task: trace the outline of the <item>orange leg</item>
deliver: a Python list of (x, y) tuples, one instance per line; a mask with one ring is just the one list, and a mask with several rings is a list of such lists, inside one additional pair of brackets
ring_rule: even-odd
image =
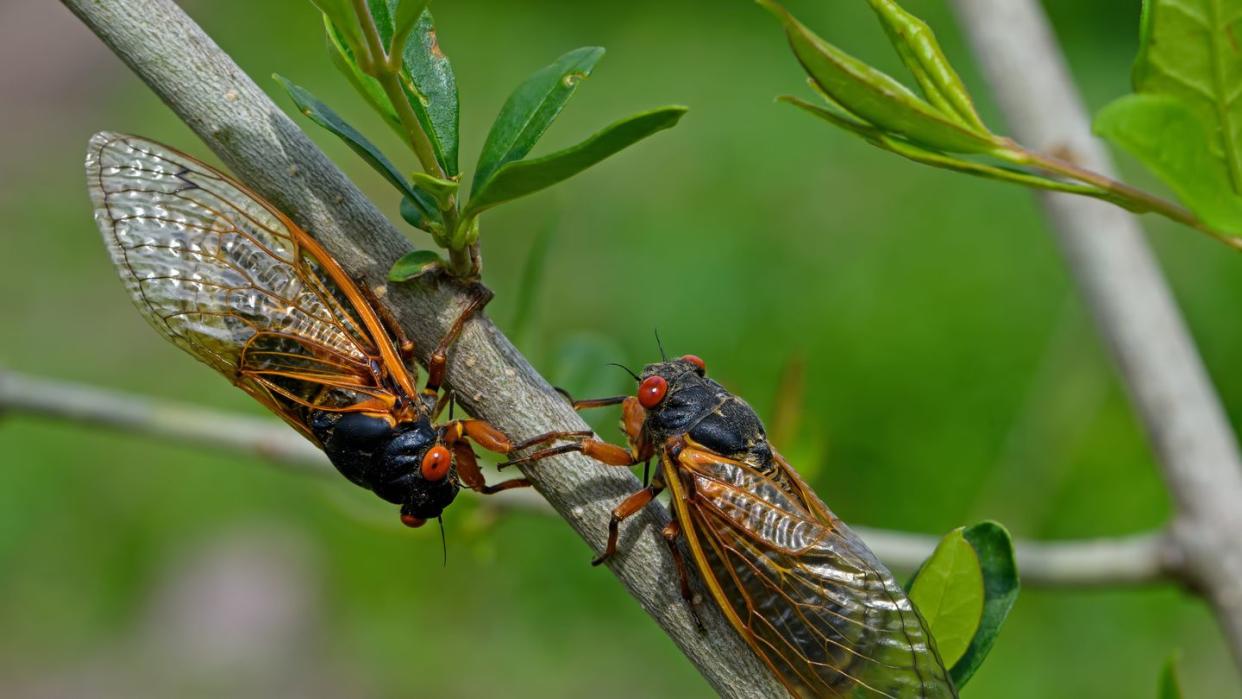
[(475, 419), (452, 420), (443, 429), (444, 440), (451, 445), (463, 439), (469, 439), (485, 449), (494, 453), (507, 454), (515, 448), (507, 437), (499, 430), (486, 421)]
[(528, 487), (532, 485), (528, 479), (522, 478), (511, 479), (491, 486), (486, 484), (475, 455), (468, 443), (464, 441), (458, 441), (452, 447), (455, 457), (458, 474), (463, 484), (474, 491), (484, 494), (493, 494), (501, 491), (519, 487)]
[(470, 298), (466, 306), (455, 320), (428, 359), (428, 379), (423, 392), (436, 393), (443, 383), (446, 368), (448, 348), (457, 340), (464, 328), (465, 323), (474, 315), (482, 310), (493, 297), (492, 292), (480, 284), (474, 284), (469, 289)]
[(578, 452), (606, 465), (628, 467), (637, 464), (640, 460), (627, 449), (592, 438), (586, 437), (584, 433), (550, 433), (546, 436), (551, 440), (571, 436), (575, 437), (577, 441), (555, 447), (545, 448), (528, 455), (500, 464), (499, 469), (511, 465), (530, 463), (554, 456), (574, 452)]
[[(628, 396), (622, 404), (622, 414), (621, 425), (631, 444), (642, 445), (642, 430), (646, 417), (646, 412), (639, 402), (636, 396)], [(638, 451), (645, 451), (641, 447)]]
[(650, 486), (633, 493), (627, 497), (613, 509), (609, 523), (609, 535), (604, 552), (591, 561), (593, 566), (599, 565), (615, 554), (619, 535), (619, 526), (622, 521), (640, 511), (647, 505), (663, 490), (663, 486)]

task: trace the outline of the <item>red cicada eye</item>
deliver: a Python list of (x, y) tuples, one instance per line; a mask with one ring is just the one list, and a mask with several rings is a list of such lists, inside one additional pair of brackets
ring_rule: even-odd
[(430, 448), (423, 458), (420, 471), (423, 478), (429, 481), (441, 481), (448, 475), (452, 462), (451, 454), (447, 448), (441, 445), (437, 445)]
[(411, 514), (402, 514), (400, 518), (402, 523), (406, 526), (412, 528), (417, 528), (422, 526), (426, 523), (424, 519), (416, 517)]
[(661, 402), (666, 394), (668, 386), (667, 381), (661, 376), (657, 375), (653, 375), (642, 381), (638, 390), (638, 396), (639, 402), (644, 408), (649, 409), (653, 408)]
[(705, 361), (697, 355), (687, 354), (681, 357), (682, 360), (690, 363), (697, 367), (700, 373), (705, 373), (706, 370)]

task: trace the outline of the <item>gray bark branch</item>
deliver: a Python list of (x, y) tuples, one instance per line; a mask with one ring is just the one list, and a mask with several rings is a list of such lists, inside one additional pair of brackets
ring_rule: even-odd
[[(1176, 509), (1169, 533), (1186, 584), (1209, 600), (1230, 644), (1235, 661), (1242, 667), (1242, 488), (1242, 468), (1237, 441), (1166, 282), (1145, 241), (1136, 218), (1115, 206), (1071, 195), (1044, 193), (1038, 195), (1078, 286), (1109, 349), (1157, 457)], [(954, 0), (954, 6), (1013, 134), (1023, 145), (1047, 152), (1068, 153), (1076, 163), (1111, 177), (1114, 169), (1106, 150), (1091, 135), (1089, 119), (1043, 10), (1035, 0)]]
[[(62, 0), (64, 4), (90, 28), (217, 154), (236, 176), (289, 215), (321, 241), (349, 273), (383, 296), (423, 355), (439, 341), (463, 303), (464, 296), (453, 286), (428, 284), (385, 286), (385, 274), (392, 261), (412, 248), (403, 236), (219, 47), (172, 0)], [(669, 518), (666, 509), (651, 507), (625, 524), (620, 552), (608, 567), (722, 697), (772, 697), (785, 692), (711, 602), (699, 606), (707, 631), (698, 632), (675, 584), (674, 566), (658, 531)], [(551, 429), (586, 430), (587, 426), (484, 315), (469, 323), (449, 357), (447, 383), (470, 413), (492, 423), (510, 436), (519, 440)], [(595, 552), (603, 548), (610, 508), (641, 485), (629, 470), (605, 467), (583, 457), (563, 456), (525, 470), (543, 496)]]
[[(0, 414), (22, 414), (96, 426), (163, 439), (180, 444), (199, 445), (258, 457), (300, 473), (336, 477), (336, 472), (322, 452), (282, 423), (271, 419), (238, 416), (195, 406), (0, 370)], [(1023, 585), (1053, 587), (1155, 584), (1177, 575), (1164, 534), (1145, 534), (1126, 537), (1052, 542), (1015, 541), (1016, 554)], [(928, 557), (938, 542), (938, 537), (857, 526), (853, 528), (883, 561), (896, 570), (913, 571)], [(552, 514), (552, 509), (541, 497), (529, 491), (514, 491), (501, 498), (483, 498), (487, 505), (498, 509), (517, 509)]]

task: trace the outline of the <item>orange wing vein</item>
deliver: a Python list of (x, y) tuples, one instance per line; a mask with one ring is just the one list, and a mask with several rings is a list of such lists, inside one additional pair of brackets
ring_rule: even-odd
[(88, 184), (97, 223), (118, 272), (141, 314), (164, 336), (238, 385), (314, 441), (306, 422), (307, 410), (392, 412), (400, 402), (397, 395), (415, 396), (414, 379), (401, 361), (386, 331), (353, 282), (319, 244), (280, 212), (230, 177), (182, 153), (137, 137), (101, 132), (91, 138), (86, 161)]
[(778, 455), (774, 472), (766, 475), (748, 465), (695, 447), (683, 449), (676, 460), (664, 455), (665, 480), (673, 486), (673, 501), (695, 559), (712, 593), (735, 627), (795, 696), (891, 698), (895, 699), (956, 697), (954, 690), (923, 621), (891, 574)]

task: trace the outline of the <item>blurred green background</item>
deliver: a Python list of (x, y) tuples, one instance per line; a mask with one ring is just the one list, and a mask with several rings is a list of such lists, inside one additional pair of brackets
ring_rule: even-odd
[[(654, 325), (671, 352), (701, 354), (717, 377), (771, 418), (783, 369), (801, 356), (806, 370), (800, 426), (782, 447), (842, 519), (852, 523), (937, 534), (983, 517), (997, 518), (1022, 537), (1049, 539), (1125, 534), (1159, 527), (1170, 507), (1148, 447), (1028, 192), (907, 164), (772, 100), (779, 93), (807, 91), (773, 20), (749, 2), (481, 2), (436, 4), (441, 46), (453, 60), (462, 96), (463, 165), (473, 162), (493, 117), (516, 82), (570, 48), (595, 43), (610, 51), (536, 153), (569, 144), (625, 113), (671, 102), (692, 107), (682, 124), (566, 183), (484, 217), (483, 244), (494, 319), (509, 329), (527, 253), (540, 230), (554, 235), (521, 348), (545, 374), (583, 392), (624, 389), (628, 382), (604, 360), (640, 364), (655, 358)], [(435, 528), (404, 531), (389, 508), (344, 483), (293, 475), (256, 460), (7, 413), (0, 416), (0, 696), (707, 696), (708, 686), (606, 572), (587, 566), (591, 553), (559, 520), (539, 514), (485, 510), (469, 495), (448, 512), (446, 568)], [(209, 157), (195, 137), (58, 4), (38, 0), (0, 3), (0, 274), (4, 368), (259, 415), (261, 408), (152, 332), (128, 302), (97, 239), (80, 163), (88, 135), (101, 128), (135, 132)], [(1169, 586), (1139, 589), (1024, 590), (991, 656), (966, 691), (973, 697), (1147, 697), (1166, 656), (1181, 648), (1187, 697), (1242, 697), (1219, 632), (1204, 606)], [(394, 153), (397, 144), (328, 63), (316, 14), (304, 0), (186, 2), (190, 14), (284, 107), (291, 106), (269, 74), (278, 71), (310, 89)], [(1231, 301), (1242, 295), (1242, 258), (1195, 234), (1149, 217), (1151, 237), (1231, 417), (1242, 417), (1242, 333)], [(1127, 92), (1140, 4), (1134, 0), (1049, 0), (1046, 4), (1091, 108)], [(864, 2), (804, 0), (789, 7), (818, 32), (883, 67), (899, 68)], [(909, 0), (905, 5), (933, 24), (993, 124), (1001, 124), (943, 2)], [(338, 142), (299, 117), (299, 123), (396, 219), (396, 197), (381, 180)], [(1154, 186), (1132, 163), (1122, 161), (1130, 178)]]

